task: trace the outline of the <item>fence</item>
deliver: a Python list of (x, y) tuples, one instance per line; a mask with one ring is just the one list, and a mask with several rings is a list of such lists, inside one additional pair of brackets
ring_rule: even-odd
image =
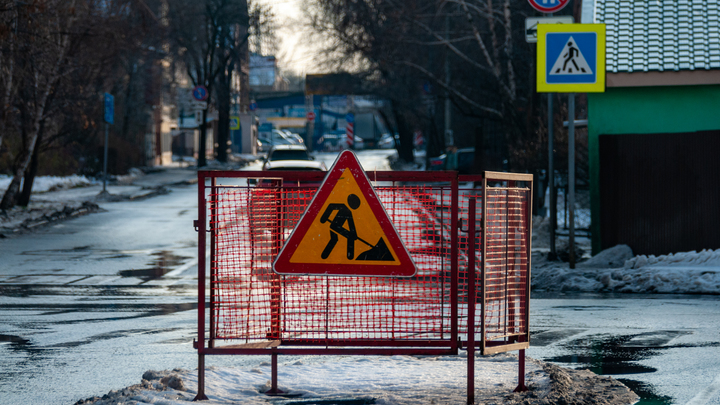
[[(524, 350), (529, 344), (528, 310), (529, 298), (532, 176), (488, 172), (485, 176), (459, 176), (454, 172), (366, 172), (374, 184), (374, 190), (418, 269), (412, 278), (282, 275), (272, 272), (272, 263), (322, 182), (324, 172), (251, 172), (199, 171), (199, 219), (195, 224), (199, 234), (198, 342), (199, 371), (197, 399), (204, 399), (204, 355), (270, 355), (272, 360), (272, 393), (277, 393), (277, 355), (324, 354), (423, 354), (432, 355), (455, 354), (464, 346), (468, 351), (468, 373), (473, 374), (472, 352), (478, 347), (485, 354), (521, 349), (519, 388), (524, 387)], [(206, 249), (209, 235), (209, 308), (206, 314)], [(472, 188), (473, 183), (483, 183), (483, 189)], [(469, 376), (468, 395), (474, 394)]]

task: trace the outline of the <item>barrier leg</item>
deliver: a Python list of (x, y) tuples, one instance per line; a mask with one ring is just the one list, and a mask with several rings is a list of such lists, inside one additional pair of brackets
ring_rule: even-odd
[(467, 404), (471, 405), (475, 404), (474, 394), (475, 388), (474, 380), (475, 376), (474, 365), (474, 344), (472, 345), (468, 344), (467, 351)]
[(514, 392), (524, 392), (529, 390), (525, 385), (525, 349), (521, 349), (519, 352), (518, 375), (518, 385)]
[(278, 369), (277, 360), (277, 353), (274, 348), (271, 355), (271, 389), (264, 394), (271, 396), (278, 396), (284, 394), (285, 392), (278, 389), (277, 380), (278, 380), (277, 373), (277, 367)]
[(204, 355), (199, 353), (198, 358), (198, 392), (193, 401), (208, 400), (208, 397), (204, 394), (205, 382), (205, 376)]
[(275, 394), (278, 393), (277, 382), (277, 353), (273, 352), (271, 355), (271, 392)]
[(476, 302), (477, 298), (476, 293), (476, 268), (475, 251), (476, 239), (475, 228), (476, 198), (471, 198), (469, 202), (468, 231), (468, 265), (467, 269), (468, 279), (468, 311), (467, 330), (468, 334), (467, 349), (467, 405), (473, 405), (475, 402), (474, 394), (475, 388), (474, 380), (475, 376), (474, 358), (475, 348), (475, 320)]

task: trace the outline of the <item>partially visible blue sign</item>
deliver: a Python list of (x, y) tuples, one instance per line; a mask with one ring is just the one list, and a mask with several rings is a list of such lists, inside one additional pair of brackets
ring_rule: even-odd
[(104, 121), (109, 124), (114, 124), (114, 96), (108, 93), (104, 93)]
[(354, 114), (352, 113), (348, 113), (345, 118), (347, 123), (353, 123), (354, 121)]
[(230, 116), (229, 121), (229, 129), (232, 130), (236, 130), (240, 129), (240, 120), (238, 116)]
[(249, 108), (250, 111), (254, 111), (256, 110), (258, 106), (256, 102), (254, 102), (254, 101), (250, 103)]

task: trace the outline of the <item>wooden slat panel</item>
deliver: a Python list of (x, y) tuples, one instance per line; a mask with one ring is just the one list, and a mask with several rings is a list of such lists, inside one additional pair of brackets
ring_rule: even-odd
[(603, 249), (620, 244), (628, 244), (636, 254), (666, 254), (676, 252), (720, 248), (720, 187), (717, 176), (720, 172), (720, 130), (692, 133), (658, 134), (605, 135), (599, 136), (600, 152), (600, 215), (601, 245)]

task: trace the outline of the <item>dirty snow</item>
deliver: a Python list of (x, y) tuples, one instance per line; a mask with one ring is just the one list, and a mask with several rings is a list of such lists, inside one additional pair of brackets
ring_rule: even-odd
[[(87, 186), (95, 183), (98, 181), (89, 179), (84, 176), (73, 175), (69, 176), (40, 176), (36, 177), (33, 183), (33, 193), (40, 193), (53, 190)], [(9, 185), (12, 179), (10, 176), (4, 175), (0, 175), (0, 192), (4, 192)]]
[[(278, 364), (278, 389), (300, 396), (295, 399), (269, 397), (264, 394), (270, 387), (270, 365), (266, 362), (255, 368), (230, 368), (208, 367), (206, 373), (206, 394), (210, 400), (201, 402), (209, 405), (232, 404), (287, 404), (298, 403), (329, 404), (340, 403), (394, 405), (425, 403), (430, 404), (460, 404), (466, 402), (466, 353), (455, 356), (394, 356), (390, 357), (354, 356), (331, 359), (321, 356), (307, 359), (307, 363), (297, 359)], [(476, 358), (476, 403), (517, 404), (542, 404), (555, 403), (580, 404), (633, 404), (638, 397), (624, 386), (612, 378), (598, 376), (588, 371), (567, 370), (556, 366), (532, 360), (527, 361), (526, 384), (530, 391), (523, 393), (512, 393), (517, 384), (517, 357), (507, 354)], [(197, 392), (197, 371), (174, 370), (161, 372), (147, 371), (140, 384), (76, 403), (102, 405), (131, 403), (176, 405), (186, 403), (194, 398)]]

